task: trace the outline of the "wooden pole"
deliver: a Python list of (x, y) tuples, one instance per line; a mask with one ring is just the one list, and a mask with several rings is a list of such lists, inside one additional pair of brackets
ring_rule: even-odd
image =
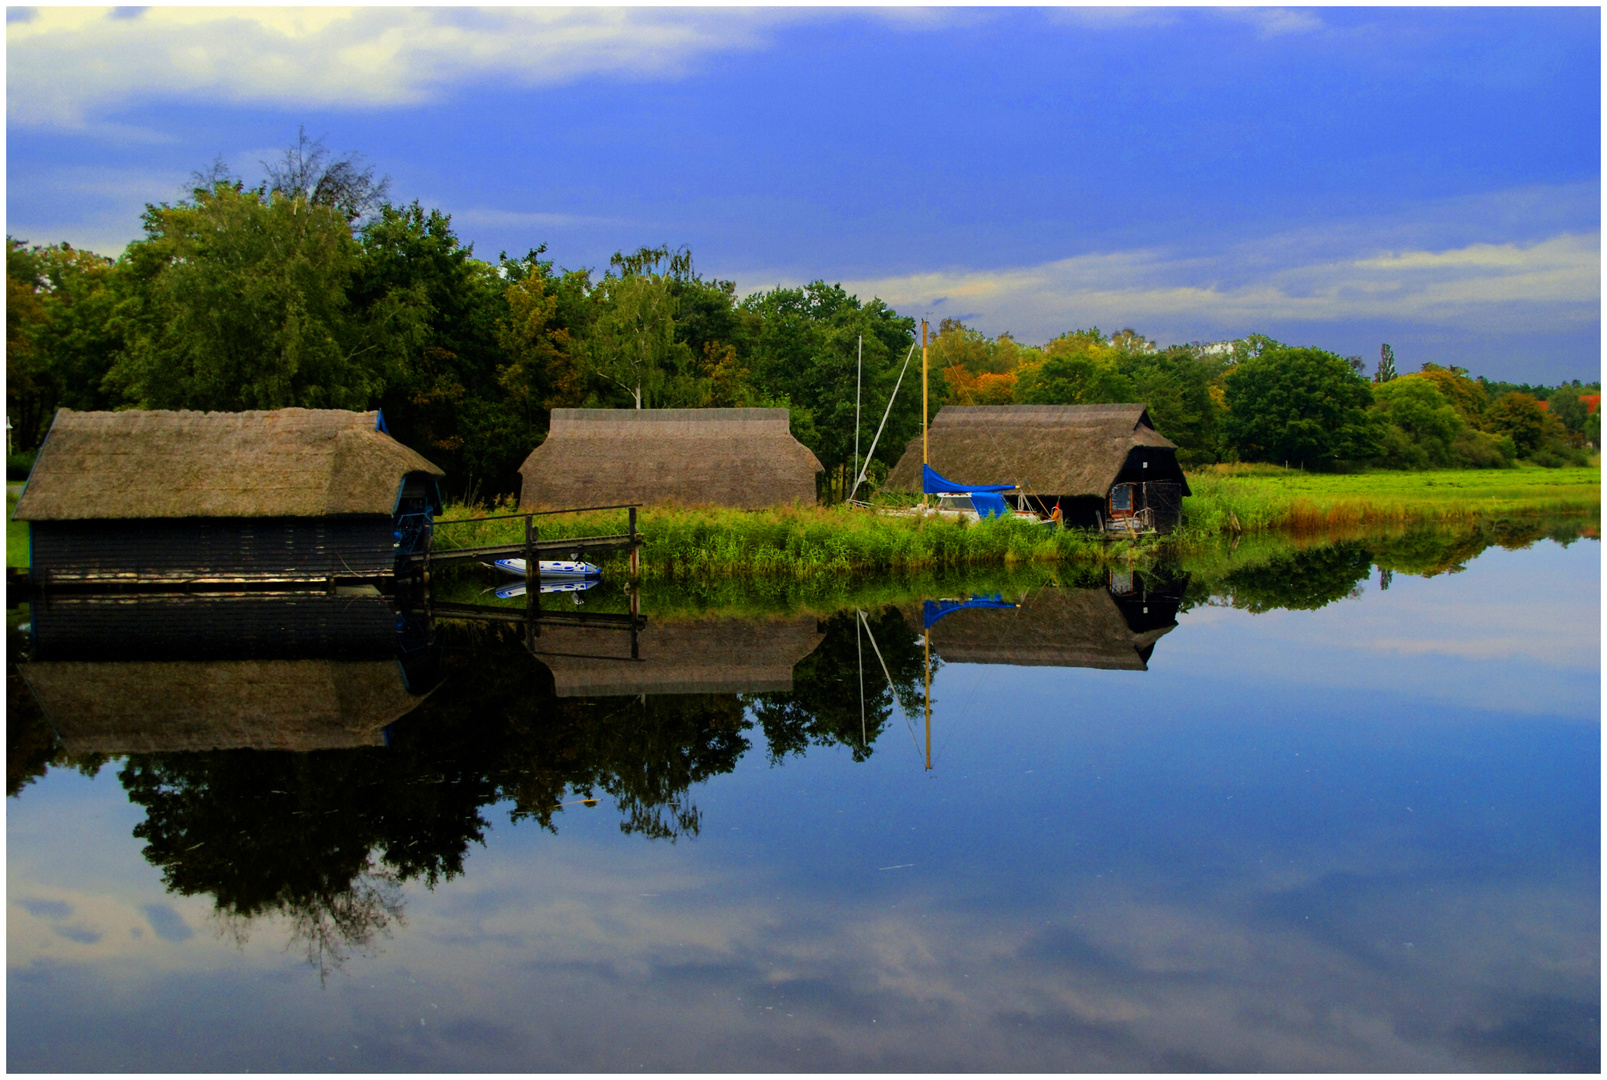
[(931, 686), (930, 645), (930, 626), (925, 630), (925, 718), (926, 752), (925, 769), (931, 771), (931, 704), (930, 700)]
[[(923, 422), (922, 429), (923, 467), (929, 463), (927, 430), (929, 421), (928, 352), (927, 321), (922, 319), (922, 372), (923, 394)], [(922, 502), (923, 506), (928, 504), (928, 498), (924, 490), (924, 468)]]
[(628, 528), (630, 540), (629, 569), (630, 578), (633, 583), (639, 580), (640, 572), (640, 565), (639, 556), (640, 544), (637, 532), (637, 507), (629, 507), (628, 512)]
[(639, 660), (640, 601), (638, 584), (633, 580), (628, 586), (629, 612), (631, 617), (630, 638), (631, 652), (631, 660)]
[(527, 619), (529, 623), (529, 637), (533, 647), (533, 641), (536, 634), (535, 619), (539, 611), (539, 564), (536, 557), (537, 527), (534, 523), (533, 515), (527, 515), (525, 522), (525, 576)]

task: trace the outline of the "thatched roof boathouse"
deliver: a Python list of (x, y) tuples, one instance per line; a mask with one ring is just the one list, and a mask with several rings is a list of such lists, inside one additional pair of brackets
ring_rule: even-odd
[(753, 509), (795, 502), (813, 503), (816, 498), (816, 475), (824, 469), (813, 453), (790, 435), (788, 410), (781, 408), (702, 409), (554, 409), (549, 434), (521, 465), (521, 505), (529, 509), (636, 503), (710, 504)]
[(230, 413), (151, 411), (93, 412), (58, 411), (14, 515), (30, 523), (32, 581), (45, 583), (305, 582), (393, 575), (399, 557), (427, 544), (433, 516), (442, 507), (437, 480), (444, 472), (385, 433), (380, 413), (295, 409)]
[(1177, 626), (1176, 617), (1182, 588), (1154, 593), (1134, 590), (1130, 582), (1126, 594), (1107, 588), (1047, 588), (1011, 608), (961, 606), (931, 621), (929, 605), (904, 607), (901, 612), (913, 631), (931, 633), (933, 653), (948, 663), (1146, 671), (1157, 641)]
[[(1093, 528), (1171, 531), (1180, 519), (1181, 498), (1191, 493), (1176, 457), (1176, 446), (1156, 431), (1143, 404), (1103, 404), (1074, 406), (1019, 405), (1005, 406), (943, 406), (932, 421), (928, 434), (930, 464), (934, 470), (962, 485), (1010, 483), (1023, 487), (1026, 506), (1049, 514), (1058, 504), (1064, 525)], [(921, 439), (917, 436), (909, 445), (885, 484), (890, 490), (921, 491)]]
[(639, 634), (637, 659), (632, 660), (628, 641), (619, 632), (583, 627), (546, 627), (535, 641), (534, 655), (552, 673), (556, 696), (561, 698), (653, 694), (730, 694), (792, 691), (794, 666), (817, 648), (824, 637), (813, 616), (759, 620), (719, 618), (653, 622)]
[(16, 667), (69, 752), (113, 754), (235, 749), (308, 751), (386, 745), (388, 725), (415, 708), (435, 685), (437, 653), (428, 624), (414, 612), (399, 608), (370, 584), (335, 591), (145, 592), (60, 592), (33, 606), (31, 660)]
[(386, 745), (386, 728), (418, 706), (423, 698), (408, 691), (401, 668), (394, 660), (303, 660), (112, 662), (54, 661), (18, 665), (21, 675), (70, 754), (119, 754), (237, 749), (311, 751)]

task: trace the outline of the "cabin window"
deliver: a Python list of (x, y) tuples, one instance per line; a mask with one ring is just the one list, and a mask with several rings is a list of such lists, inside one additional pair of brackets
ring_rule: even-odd
[(1132, 515), (1133, 508), (1134, 484), (1118, 484), (1111, 489), (1109, 499), (1110, 512), (1114, 515)]

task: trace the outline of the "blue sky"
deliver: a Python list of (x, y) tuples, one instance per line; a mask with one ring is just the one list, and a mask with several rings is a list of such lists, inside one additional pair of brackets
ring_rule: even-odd
[(734, 279), (744, 291), (825, 277), (917, 317), (959, 317), (980, 329), (1038, 343), (1075, 326), (1134, 327), (1165, 344), (1257, 333), (1375, 359), (1387, 340), (1405, 371), (1429, 359), (1512, 380), (1597, 379), (1600, 368), (1600, 14), (1598, 9), (517, 9), (66, 9), (8, 9), (8, 234), (37, 242), (64, 240), (113, 255), (138, 234), (143, 203), (180, 197), (189, 173), (220, 154), (249, 179), (305, 126), (335, 151), (358, 150), (392, 179), (394, 197), (444, 209), (482, 257), (545, 243), (560, 266), (603, 266), (616, 248), (689, 244), (703, 272)]

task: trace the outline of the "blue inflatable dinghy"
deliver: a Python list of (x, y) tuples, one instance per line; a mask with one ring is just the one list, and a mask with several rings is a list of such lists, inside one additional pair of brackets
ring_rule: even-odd
[[(539, 577), (544, 583), (550, 581), (579, 580), (600, 577), (601, 569), (592, 563), (558, 560), (543, 560), (538, 562)], [(523, 577), (526, 571), (525, 559), (519, 558), (505, 558), (495, 560), (494, 564), (497, 569)]]

